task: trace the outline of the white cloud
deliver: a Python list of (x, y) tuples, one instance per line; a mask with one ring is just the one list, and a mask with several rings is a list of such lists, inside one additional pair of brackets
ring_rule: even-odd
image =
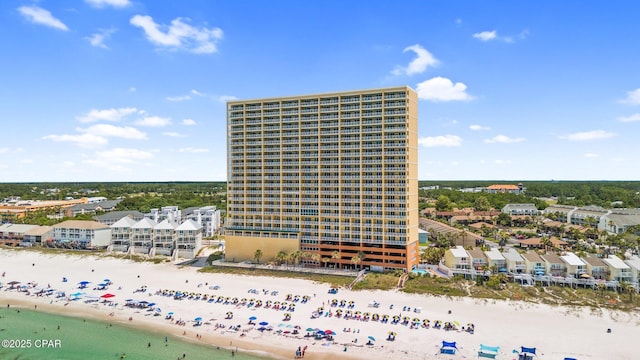
[(189, 147), (185, 148), (180, 148), (178, 151), (178, 152), (183, 153), (204, 153), (209, 152), (209, 149), (201, 148), (196, 148)]
[(459, 18), (458, 17), (455, 21), (455, 23), (458, 27), (459, 26), (463, 23), (463, 20)]
[(105, 159), (113, 163), (131, 163), (137, 160), (145, 160), (153, 158), (153, 154), (150, 152), (132, 148), (114, 148), (114, 149), (96, 152), (96, 156), (101, 159)]
[(71, 161), (63, 161), (63, 163), (62, 163), (64, 167), (66, 167), (70, 168), (75, 166), (75, 163)]
[(44, 140), (51, 140), (57, 142), (70, 142), (74, 143), (79, 146), (87, 148), (96, 147), (107, 144), (108, 140), (106, 138), (92, 134), (85, 133), (78, 135), (48, 135), (41, 138)]
[(192, 89), (190, 92), (191, 94), (202, 97), (206, 97), (207, 95), (198, 91), (199, 90)]
[(158, 46), (174, 50), (182, 49), (197, 54), (209, 54), (217, 52), (216, 44), (223, 36), (223, 31), (219, 28), (194, 27), (184, 22), (182, 18), (177, 18), (172, 21), (170, 26), (156, 24), (151, 16), (135, 15), (130, 19), (130, 23), (134, 26), (142, 28), (146, 35), (148, 40)]
[(32, 159), (27, 158), (20, 160), (20, 163), (26, 164), (30, 164), (34, 163), (34, 160)]
[(441, 77), (436, 77), (417, 84), (418, 97), (424, 100), (428, 100), (436, 102), (457, 101), (465, 101), (472, 100), (474, 97), (466, 93), (467, 86), (463, 83), (459, 82), (454, 84), (450, 79)]
[(497, 37), (497, 33), (496, 29), (491, 31), (485, 31), (477, 33), (474, 33), (472, 36), (475, 38), (485, 42), (496, 39)]
[(101, 121), (109, 121), (116, 122), (120, 121), (125, 117), (131, 114), (136, 113), (141, 114), (145, 112), (132, 107), (127, 108), (115, 108), (99, 110), (95, 109), (90, 110), (87, 114), (77, 117), (77, 120), (83, 123), (87, 123)]
[(233, 101), (238, 99), (237, 97), (229, 95), (220, 95), (222, 96), (218, 96), (217, 99), (220, 102), (225, 103), (228, 101)]
[(517, 143), (522, 142), (526, 140), (525, 138), (511, 138), (507, 136), (503, 135), (497, 135), (494, 137), (489, 139), (485, 139), (484, 142), (487, 143)]
[(99, 47), (101, 48), (108, 49), (108, 48), (104, 43), (104, 41), (108, 39), (116, 30), (117, 29), (100, 29), (99, 32), (95, 33), (88, 37), (85, 37), (86, 41), (87, 39), (91, 45), (95, 47)]
[(132, 3), (128, 0), (85, 0), (85, 2), (94, 7), (98, 8), (102, 8), (107, 6), (111, 6), (115, 8), (123, 8), (128, 6)]
[(511, 164), (511, 160), (506, 160), (496, 159), (498, 160), (494, 160), (494, 163), (498, 165), (504, 165)]
[(618, 120), (622, 122), (635, 122), (640, 121), (640, 113), (635, 113), (635, 114), (625, 117), (619, 117)]
[(135, 163), (136, 161), (147, 160), (153, 158), (153, 154), (150, 152), (137, 149), (127, 148), (114, 148), (114, 149), (96, 152), (94, 157), (81, 161), (85, 164), (91, 165), (96, 167), (103, 168), (113, 171), (123, 172), (132, 170), (124, 166), (126, 165)]
[(616, 136), (616, 134), (603, 130), (592, 130), (594, 131), (581, 132), (560, 136), (558, 138), (573, 141), (584, 141), (602, 139), (610, 138)]
[(136, 140), (147, 139), (147, 134), (135, 128), (127, 126), (122, 127), (116, 126), (109, 124), (97, 124), (84, 129), (80, 128), (76, 128), (77, 131), (98, 136), (105, 137), (117, 137), (127, 139), (138, 139)]
[(496, 30), (486, 31), (472, 34), (472, 37), (484, 42), (493, 41), (493, 40), (500, 41), (507, 43), (513, 43), (517, 40), (522, 40), (526, 38), (529, 33), (528, 30), (524, 30), (517, 35), (513, 36), (499, 36)]
[(486, 131), (492, 129), (489, 127), (476, 124), (472, 124), (474, 125), (470, 125), (469, 128), (470, 129), (474, 131)]
[(462, 138), (455, 135), (447, 135), (443, 135), (432, 137), (427, 137), (419, 138), (418, 141), (419, 144), (425, 147), (454, 147), (461, 146), (462, 142)]
[(1, 148), (0, 149), (0, 154), (5, 154), (9, 152), (9, 148), (5, 147)]
[(594, 158), (599, 157), (599, 155), (594, 153), (586, 153), (582, 155), (586, 158)]
[(429, 66), (436, 66), (439, 62), (431, 53), (418, 44), (417, 44), (404, 48), (403, 53), (410, 51), (412, 51), (417, 55), (406, 67), (398, 66), (392, 71), (392, 75), (398, 75), (405, 74), (410, 76), (411, 75), (423, 73)]
[(619, 101), (622, 103), (634, 105), (639, 105), (640, 103), (640, 88), (637, 89), (632, 91), (627, 92), (627, 97)]
[(147, 117), (140, 119), (135, 122), (135, 124), (142, 126), (155, 127), (162, 127), (171, 124), (171, 122), (170, 118), (164, 118), (156, 116), (150, 116), (152, 117)]
[(178, 133), (176, 132), (163, 132), (163, 135), (171, 137), (182, 138), (188, 137), (186, 136), (188, 135)]
[(182, 122), (183, 125), (188, 126), (193, 126), (197, 124), (195, 120), (191, 119), (183, 119)]
[(174, 102), (178, 102), (192, 99), (190, 95), (183, 95), (181, 96), (172, 96), (166, 97), (166, 100)]
[(23, 6), (18, 8), (18, 11), (22, 14), (24, 18), (34, 23), (43, 25), (64, 31), (69, 31), (68, 27), (61, 21), (53, 16), (48, 10), (41, 8), (35, 5), (29, 6)]

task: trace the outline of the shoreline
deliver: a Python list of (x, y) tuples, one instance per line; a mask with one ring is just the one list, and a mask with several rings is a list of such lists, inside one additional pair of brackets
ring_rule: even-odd
[[(602, 309), (577, 308), (508, 301), (442, 297), (408, 294), (396, 291), (351, 291), (341, 288), (336, 296), (327, 293), (329, 286), (305, 280), (238, 275), (198, 273), (194, 268), (180, 268), (167, 264), (144, 264), (118, 259), (56, 255), (0, 250), (0, 272), (7, 272), (6, 277), (0, 279), (5, 287), (0, 290), (0, 306), (12, 305), (62, 315), (113, 323), (194, 343), (271, 359), (292, 359), (298, 347), (308, 346), (305, 358), (327, 360), (338, 356), (342, 359), (414, 359), (437, 354), (441, 341), (457, 341), (461, 357), (475, 357), (480, 344), (502, 347), (498, 359), (512, 359), (512, 350), (523, 346), (539, 348), (542, 353), (553, 358), (561, 357), (634, 359), (635, 352), (633, 347), (634, 331), (640, 324), (640, 315)], [(115, 282), (107, 291), (113, 294), (118, 306), (108, 306), (102, 303), (85, 304), (82, 300), (64, 301), (5, 290), (9, 281), (37, 282), (40, 288), (49, 286), (72, 293), (81, 280), (91, 281), (90, 287), (106, 277)], [(339, 308), (328, 305), (334, 298), (355, 301), (354, 311), (375, 312), (426, 319), (459, 322), (458, 328), (474, 322), (476, 333), (419, 328), (370, 321), (350, 320), (327, 315), (329, 310), (334, 312)], [(284, 311), (240, 305), (213, 303), (201, 300), (175, 300), (155, 293), (164, 289), (240, 298), (255, 298), (265, 301), (284, 301), (287, 293), (310, 296), (308, 303), (297, 302), (290, 321), (283, 321)], [(121, 306), (127, 298), (152, 301), (162, 310), (162, 316), (151, 316), (152, 312)], [(305, 328), (332, 329), (335, 342), (304, 337)], [(251, 315), (275, 327), (272, 331), (259, 331), (246, 323)], [(187, 322), (183, 327), (164, 319), (168, 311), (175, 312), (177, 318)], [(297, 324), (302, 327), (298, 337), (293, 337), (282, 330)], [(385, 341), (388, 331), (397, 332), (397, 341)], [(318, 307), (324, 307), (326, 315), (311, 319)], [(604, 338), (614, 353), (606, 352), (599, 344)], [(193, 326), (194, 317), (203, 317), (204, 325)], [(374, 299), (380, 303), (380, 308), (369, 308), (368, 303)], [(86, 296), (103, 294), (88, 287)], [(235, 313), (233, 320), (223, 318), (227, 311)], [(376, 338), (372, 346), (365, 345), (368, 337)], [(148, 286), (148, 292), (136, 292), (143, 284)], [(240, 325), (239, 331), (229, 331), (230, 327)], [(70, 279), (66, 284), (61, 281), (64, 275)], [(219, 290), (211, 290), (214, 284), (220, 286)], [(605, 333), (607, 328), (613, 328), (612, 334)], [(269, 291), (280, 291), (276, 297)], [(413, 308), (403, 312), (403, 306)]]

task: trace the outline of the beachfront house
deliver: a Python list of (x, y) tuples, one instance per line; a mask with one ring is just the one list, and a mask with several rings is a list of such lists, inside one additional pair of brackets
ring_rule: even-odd
[(153, 220), (149, 218), (145, 218), (131, 226), (131, 248), (130, 252), (141, 254), (149, 254), (152, 247), (152, 244), (154, 237), (153, 231), (157, 223)]
[(629, 259), (624, 261), (630, 268), (631, 272), (631, 280), (632, 284), (637, 288), (635, 289), (640, 289), (640, 258), (636, 254)]
[(165, 220), (154, 226), (153, 233), (152, 255), (166, 255), (171, 256), (175, 245), (176, 237), (176, 233), (174, 225), (170, 223), (166, 218)]
[(598, 226), (598, 230), (603, 231), (603, 230), (610, 234), (622, 234), (631, 226), (640, 225), (640, 209), (613, 209), (601, 217)]
[(545, 268), (545, 273), (552, 276), (556, 276), (565, 277), (567, 269), (566, 264), (559, 256), (553, 253), (547, 253), (540, 256), (544, 262)]
[(486, 256), (480, 248), (474, 248), (467, 251), (471, 261), (472, 268), (477, 271), (484, 271), (488, 269), (488, 262)]
[(598, 257), (589, 253), (588, 255), (582, 258), (582, 259), (586, 264), (587, 273), (589, 274), (591, 278), (599, 280), (605, 280), (608, 275), (609, 269), (606, 263), (605, 263)]
[(493, 248), (490, 250), (484, 252), (487, 260), (487, 264), (490, 269), (495, 272), (507, 272), (506, 265), (506, 260), (504, 256), (500, 252), (497, 248)]
[(37, 225), (23, 224), (2, 224), (0, 227), (0, 244), (6, 245), (17, 246), (21, 244), (24, 240), (25, 233), (37, 227)]
[(587, 274), (587, 267), (585, 262), (573, 253), (567, 253), (564, 255), (560, 256), (561, 260), (565, 263), (566, 275), (572, 277), (576, 278), (583, 277), (587, 277), (591, 276)]
[(202, 226), (191, 220), (187, 220), (176, 228), (176, 243), (177, 257), (186, 258), (194, 258), (202, 245)]
[(106, 247), (110, 245), (111, 237), (111, 231), (110, 227), (96, 221), (78, 220), (68, 220), (52, 226), (52, 239), (53, 243), (79, 249), (87, 248)]
[(506, 268), (509, 273), (513, 273), (518, 274), (526, 272), (526, 266), (524, 258), (520, 254), (516, 249), (510, 248), (509, 251), (503, 252), (502, 255), (505, 259), (506, 264)]
[(466, 250), (462, 246), (458, 246), (448, 249), (445, 253), (444, 260), (444, 264), (449, 268), (453, 270), (459, 269), (457, 270), (463, 269), (467, 270), (471, 268), (470, 257)]
[(165, 207), (150, 209), (150, 213), (143, 215), (147, 218), (152, 220), (157, 223), (167, 220), (171, 223), (175, 225), (179, 224), (182, 220), (182, 213), (178, 206), (165, 206)]
[(543, 259), (541, 258), (539, 254), (532, 250), (528, 250), (525, 254), (522, 255), (525, 265), (525, 273), (532, 275), (543, 275), (547, 274), (545, 263)]
[(609, 280), (623, 281), (630, 282), (632, 278), (632, 274), (630, 266), (628, 265), (615, 255), (610, 255), (606, 258), (601, 259), (608, 265), (610, 272), (608, 279)]
[(111, 225), (111, 250), (115, 251), (126, 252), (128, 251), (131, 244), (131, 227), (138, 222), (130, 217), (125, 216)]
[(183, 218), (192, 220), (201, 225), (203, 229), (203, 237), (212, 237), (220, 230), (221, 220), (221, 211), (214, 206), (204, 206), (206, 207), (194, 208), (187, 208), (181, 211)]
[(23, 240), (20, 244), (22, 246), (32, 246), (41, 245), (45, 242), (51, 237), (52, 231), (52, 226), (37, 226), (29, 230), (24, 233)]

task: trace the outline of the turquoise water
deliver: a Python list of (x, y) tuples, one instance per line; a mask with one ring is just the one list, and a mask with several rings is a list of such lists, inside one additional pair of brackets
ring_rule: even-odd
[(423, 275), (428, 273), (429, 272), (423, 269), (415, 269), (411, 271), (413, 272), (411, 273), (419, 274)]
[[(218, 350), (214, 347), (195, 344), (169, 337), (165, 343), (165, 335), (134, 329), (124, 326), (96, 321), (50, 314), (21, 309), (2, 307), (0, 311), (0, 360), (52, 360), (121, 359), (122, 354), (126, 354), (125, 359), (158, 360), (162, 359), (175, 360), (186, 354), (185, 360), (216, 359), (254, 360), (261, 358), (237, 352), (232, 356), (230, 350)], [(13, 348), (8, 348), (5, 340), (21, 340), (18, 344), (13, 343)]]

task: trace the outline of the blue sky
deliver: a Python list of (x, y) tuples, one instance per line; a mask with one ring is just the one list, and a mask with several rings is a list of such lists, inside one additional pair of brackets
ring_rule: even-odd
[(419, 179), (424, 180), (640, 180), (637, 158), (640, 148), (640, 33), (637, 29), (640, 3), (631, 1), (402, 1), (238, 1), (34, 0), (0, 2), (0, 86), (2, 137), (0, 144), (0, 182), (54, 181), (203, 181), (226, 180), (226, 139), (225, 100), (270, 97), (407, 85), (419, 92)]

